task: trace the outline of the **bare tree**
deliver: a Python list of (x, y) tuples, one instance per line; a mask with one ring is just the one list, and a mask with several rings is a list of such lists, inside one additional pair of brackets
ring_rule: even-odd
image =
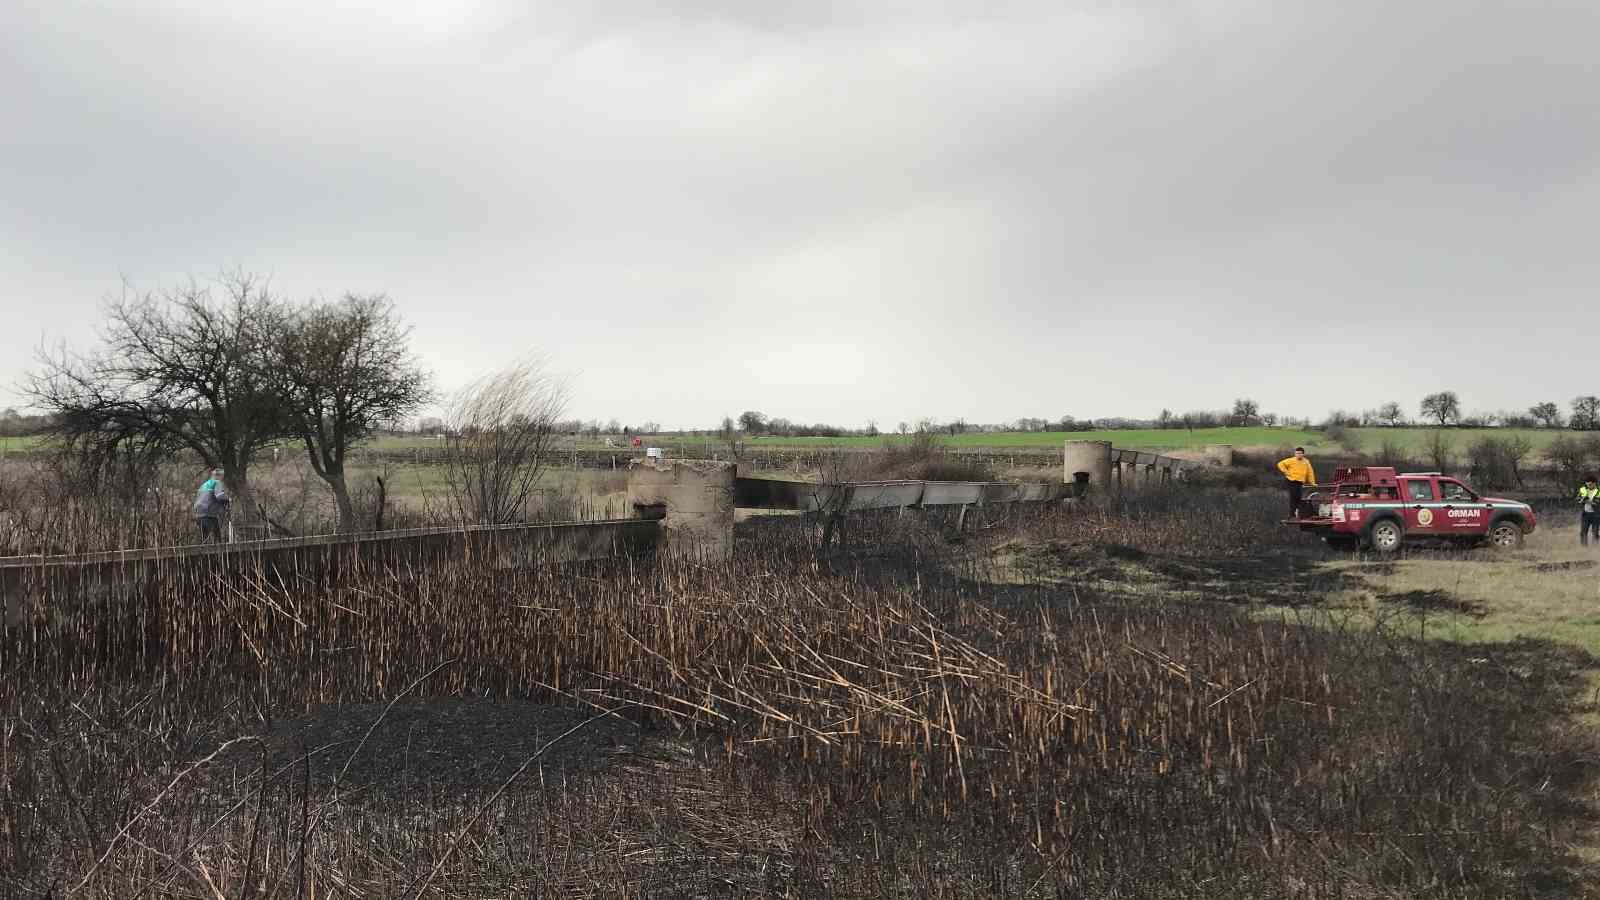
[(1544, 428), (1559, 428), (1563, 424), (1562, 415), (1558, 406), (1555, 402), (1543, 402), (1528, 408), (1528, 414)]
[(1600, 396), (1589, 395), (1576, 397), (1571, 401), (1572, 413), (1570, 419), (1570, 425), (1575, 430), (1583, 430), (1587, 431), (1600, 430)]
[(1545, 447), (1544, 456), (1554, 470), (1558, 480), (1564, 488), (1575, 487), (1587, 472), (1595, 446), (1570, 435), (1559, 435)]
[(452, 502), (462, 520), (487, 524), (507, 524), (525, 517), (557, 435), (555, 424), (566, 406), (567, 385), (551, 376), (538, 360), (527, 360), (480, 379), (458, 393), (452, 400), (446, 418), (448, 432), (444, 473)]
[(1388, 427), (1396, 427), (1402, 424), (1405, 418), (1401, 405), (1397, 402), (1391, 401), (1381, 405), (1377, 411), (1377, 418)]
[(1246, 398), (1235, 399), (1231, 417), (1231, 424), (1238, 426), (1251, 426), (1259, 424), (1260, 412), (1259, 402)]
[(1438, 430), (1429, 431), (1424, 443), (1423, 450), (1434, 471), (1448, 473), (1452, 466), (1454, 442), (1446, 432)]
[(718, 430), (718, 438), (725, 444), (734, 460), (740, 459), (742, 452), (742, 443), (740, 439), (739, 423), (732, 418), (725, 416)]
[(83, 356), (64, 347), (39, 352), (38, 366), (28, 377), (25, 389), (35, 404), (53, 415), (52, 431), (82, 452), (106, 458), (120, 454), (160, 459), (180, 450), (193, 451), (207, 467), (224, 467), (238, 524), (251, 529), (262, 521), (248, 473), (257, 452), (285, 434), (286, 410), (272, 378), (262, 365), (268, 340), (282, 322), (282, 305), (270, 294), (266, 280), (242, 273), (228, 273), (210, 287), (194, 283), (158, 294), (138, 294), (125, 286), (122, 296), (108, 303), (101, 347)]
[(1520, 488), (1525, 486), (1522, 470), (1523, 463), (1534, 447), (1526, 437), (1516, 436), (1507, 438), (1484, 438), (1470, 446), (1467, 451), (1467, 459), (1473, 480), (1479, 487), (1491, 489), (1515, 486)]
[(739, 427), (746, 433), (752, 435), (761, 433), (766, 426), (766, 417), (759, 411), (747, 410), (738, 417)]
[(1452, 391), (1444, 391), (1428, 395), (1421, 402), (1421, 415), (1426, 418), (1436, 419), (1442, 428), (1460, 417), (1460, 402), (1456, 393)]
[(1507, 438), (1503, 443), (1503, 452), (1504, 458), (1511, 471), (1512, 478), (1520, 489), (1526, 486), (1522, 469), (1526, 461), (1535, 449), (1531, 440), (1524, 436), (1518, 435)]
[(306, 449), (312, 468), (332, 489), (338, 512), (336, 529), (340, 532), (356, 531), (355, 511), (345, 474), (346, 454), (351, 447), (375, 433), (383, 423), (413, 412), (430, 398), (429, 377), (408, 349), (409, 330), (403, 325), (391, 301), (383, 295), (346, 295), (341, 301), (311, 303), (289, 314), (270, 343), (272, 370), (289, 411), (291, 427)]

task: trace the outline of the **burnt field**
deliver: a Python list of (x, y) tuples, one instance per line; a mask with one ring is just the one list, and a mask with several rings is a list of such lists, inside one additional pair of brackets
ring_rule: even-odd
[[(1429, 568), (1459, 558), (1443, 552), (1385, 564), (1332, 555), (1277, 526), (1278, 494), (1203, 490), (1132, 497), (1107, 507), (994, 512), (962, 535), (936, 513), (859, 520), (847, 551), (819, 562), (813, 522), (767, 516), (739, 524), (737, 560), (717, 567), (648, 560), (489, 576), (460, 566), (327, 588), (239, 583), (215, 595), (161, 597), (159, 608), (78, 610), (7, 634), (0, 646), (0, 896), (113, 897), (1572, 897), (1595, 893), (1586, 850), (1592, 825), (1592, 655), (1571, 641), (1485, 632), (1472, 641), (1438, 639)], [(1541, 561), (1538, 550), (1460, 560), (1553, 578), (1581, 578), (1583, 560)], [(1487, 603), (1459, 586), (1449, 597)]]

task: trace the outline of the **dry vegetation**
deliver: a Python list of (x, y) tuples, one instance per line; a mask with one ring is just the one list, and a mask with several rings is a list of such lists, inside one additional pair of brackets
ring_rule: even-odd
[[(1596, 742), (1571, 724), (1592, 657), (1549, 641), (1525, 640), (1469, 649), (1421, 638), (1409, 617), (1351, 627), (1310, 622), (1309, 612), (1368, 574), (1276, 528), (1277, 494), (1198, 491), (1131, 498), (1109, 508), (996, 512), (962, 537), (937, 515), (866, 518), (852, 530), (854, 551), (819, 564), (807, 519), (758, 519), (740, 525), (738, 560), (710, 567), (644, 560), (516, 573), (485, 573), (463, 566), (342, 583), (235, 583), (214, 591), (172, 591), (131, 607), (84, 603), (7, 634), (0, 646), (0, 894), (27, 897), (783, 896), (902, 897), (1574, 897), (1596, 887), (1568, 842), (1593, 814), (1578, 798)], [(107, 536), (128, 523), (107, 510), (80, 527)], [(1262, 618), (1263, 603), (1306, 612)]]
[[(191, 506), (196, 488), (208, 474), (199, 465), (120, 465), (105, 467), (78, 467), (70, 456), (53, 456), (0, 462), (0, 555), (59, 554), (191, 544), (196, 541)], [(442, 465), (350, 465), (347, 477), (359, 530), (373, 530), (380, 520), (385, 528), (421, 527), (459, 522), (457, 504), (450, 500), (450, 483)], [(335, 530), (337, 510), (331, 493), (298, 451), (256, 464), (254, 493), (275, 536), (330, 534)], [(551, 522), (618, 518), (628, 516), (626, 473), (600, 469), (548, 468), (518, 506), (523, 520)]]

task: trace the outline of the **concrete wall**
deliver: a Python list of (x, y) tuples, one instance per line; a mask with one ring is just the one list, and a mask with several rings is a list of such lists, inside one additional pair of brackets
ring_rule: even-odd
[(643, 458), (632, 460), (629, 470), (629, 500), (640, 515), (658, 519), (662, 529), (661, 549), (666, 553), (708, 562), (722, 562), (732, 559), (734, 544), (735, 466), (732, 462), (667, 458), (662, 459)]
[(832, 484), (766, 478), (736, 478), (736, 505), (740, 508), (782, 509), (811, 512), (824, 511), (842, 512), (909, 507), (916, 508), (945, 505), (982, 505), (1021, 502), (1043, 502), (1063, 499), (1069, 492), (1061, 484), (993, 482), (946, 482), (910, 480), (859, 482)]

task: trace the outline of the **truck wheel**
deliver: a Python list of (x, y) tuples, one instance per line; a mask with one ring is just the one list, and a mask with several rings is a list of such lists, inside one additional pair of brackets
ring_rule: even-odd
[(1372, 526), (1369, 535), (1369, 541), (1373, 550), (1380, 554), (1387, 555), (1395, 553), (1399, 550), (1403, 540), (1403, 529), (1399, 523), (1391, 519), (1384, 519)]
[(1520, 524), (1511, 520), (1502, 520), (1491, 528), (1488, 537), (1489, 544), (1498, 548), (1513, 549), (1522, 546), (1524, 538), (1524, 533)]

